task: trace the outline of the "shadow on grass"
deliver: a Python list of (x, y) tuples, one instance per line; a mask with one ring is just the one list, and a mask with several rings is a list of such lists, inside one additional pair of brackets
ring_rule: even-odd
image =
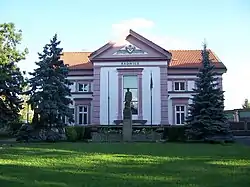
[(100, 144), (60, 143), (58, 144), (40, 144), (20, 145), (16, 147), (11, 147), (1, 150), (0, 161), (0, 186), (8, 187), (23, 186), (51, 186), (60, 187), (83, 186), (100, 186), (104, 187), (109, 186), (141, 186), (145, 187), (150, 186), (191, 186), (195, 187), (236, 186), (249, 186), (250, 182), (249, 176), (250, 170), (249, 148), (238, 146), (205, 145), (171, 144)]

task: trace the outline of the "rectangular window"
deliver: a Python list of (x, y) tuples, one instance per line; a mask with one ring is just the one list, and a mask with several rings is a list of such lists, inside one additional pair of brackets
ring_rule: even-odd
[(78, 106), (78, 124), (83, 125), (89, 124), (88, 123), (88, 106)]
[(89, 84), (85, 83), (78, 83), (78, 91), (81, 92), (89, 92), (90, 91), (89, 87), (90, 88)]
[(176, 125), (182, 125), (184, 124), (186, 115), (185, 116), (186, 112), (186, 106), (184, 105), (176, 105), (175, 108), (175, 121)]
[[(124, 76), (123, 77), (123, 100), (124, 98), (125, 99), (125, 95), (128, 90), (129, 88), (129, 90), (132, 94), (132, 98), (131, 105), (132, 115), (138, 115), (138, 93), (139, 95), (138, 90), (138, 76), (136, 75), (126, 75)], [(124, 100), (124, 104), (125, 104), (125, 100)]]
[(185, 82), (174, 82), (174, 90), (177, 91), (185, 91), (186, 90), (186, 86)]

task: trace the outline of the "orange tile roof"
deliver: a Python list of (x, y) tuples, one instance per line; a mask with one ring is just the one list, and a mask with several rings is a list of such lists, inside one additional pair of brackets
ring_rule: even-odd
[[(169, 65), (170, 67), (175, 68), (192, 68), (200, 67), (201, 65), (201, 61), (202, 57), (201, 54), (201, 50), (169, 50), (170, 53), (172, 53), (172, 59)], [(64, 52), (61, 59), (63, 60), (65, 64), (68, 64), (70, 69), (72, 70), (81, 69), (92, 69), (93, 67), (91, 61), (90, 63), (88, 56), (92, 53), (90, 52)], [(211, 50), (209, 50), (210, 54), (209, 53), (210, 58), (215, 66), (215, 67), (220, 68), (225, 68), (224, 64), (221, 61)]]
[[(169, 65), (171, 67), (197, 67), (201, 66), (201, 62), (202, 58), (201, 53), (203, 51), (199, 50), (169, 50), (170, 53), (172, 53), (172, 59)], [(224, 64), (221, 61), (211, 50), (208, 50), (210, 59), (215, 66), (215, 67), (220, 68), (225, 68)]]
[(68, 64), (70, 69), (92, 69), (92, 65), (89, 61), (89, 60), (88, 56), (92, 53), (90, 52), (63, 52), (63, 56), (62, 54), (61, 58), (64, 62), (64, 64)]

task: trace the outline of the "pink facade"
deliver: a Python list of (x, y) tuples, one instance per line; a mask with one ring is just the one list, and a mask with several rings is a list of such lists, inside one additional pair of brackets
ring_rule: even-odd
[[(116, 104), (116, 115), (111, 120), (112, 125), (115, 120), (122, 120), (123, 104), (123, 76), (128, 75), (136, 75), (138, 78), (138, 120), (143, 120), (150, 121), (149, 117), (144, 115), (147, 107), (143, 106), (144, 101), (151, 98), (144, 98), (142, 97), (148, 94), (143, 94), (144, 89), (146, 93), (149, 87), (145, 88), (145, 76), (143, 79), (144, 72), (151, 68), (159, 68), (159, 81), (154, 82), (155, 87), (159, 86), (160, 98), (156, 98), (161, 102), (154, 112), (160, 115), (159, 123), (154, 125), (169, 125), (171, 120), (173, 125), (176, 121), (180, 122), (176, 118), (182, 116), (175, 110), (179, 107), (185, 106), (185, 115), (187, 115), (188, 105), (192, 92), (193, 83), (196, 79), (195, 75), (197, 74), (199, 67), (187, 68), (178, 68), (170, 66), (172, 62), (172, 54), (164, 49), (136, 33), (131, 31), (126, 39), (133, 47), (137, 46), (133, 49), (138, 52), (137, 54), (127, 53), (122, 50), (123, 45), (115, 45), (112, 43), (108, 43), (94, 52), (88, 57), (93, 66), (93, 70), (85, 70), (83, 69), (70, 71), (69, 78), (70, 76), (72, 82), (75, 82), (75, 92), (71, 92), (74, 99), (74, 103), (76, 124), (78, 120), (78, 106), (84, 106), (88, 107), (88, 123), (95, 125), (101, 124), (101, 110), (108, 110), (108, 108), (101, 108), (102, 104), (108, 102), (105, 100), (101, 100), (101, 86), (102, 68), (116, 68), (117, 76), (115, 78), (117, 83), (116, 87), (111, 84), (114, 79), (109, 80), (113, 89), (117, 89), (118, 96), (115, 100)], [(89, 84), (89, 92), (78, 92), (77, 87), (78, 83)], [(218, 68), (217, 71), (219, 78), (218, 82), (221, 89), (222, 89), (222, 79), (221, 75), (226, 71), (222, 68)], [(120, 62), (130, 62), (129, 68), (120, 65), (116, 67), (112, 64)], [(176, 81), (179, 85), (177, 85), (180, 90), (176, 90)], [(141, 62), (141, 64), (136, 64), (137, 62)], [(181, 81), (185, 84), (179, 84)], [(180, 110), (180, 114), (184, 113)]]
[(93, 93), (92, 110), (93, 110), (92, 115), (92, 124), (100, 124), (100, 101), (101, 103), (100, 98), (100, 68), (94, 68), (93, 79)]

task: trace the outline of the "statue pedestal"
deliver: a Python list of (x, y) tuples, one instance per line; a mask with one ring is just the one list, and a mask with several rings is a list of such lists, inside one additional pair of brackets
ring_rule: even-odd
[(131, 141), (132, 139), (132, 120), (130, 119), (124, 119), (123, 122), (123, 141)]
[(126, 93), (125, 98), (126, 103), (125, 101), (125, 106), (123, 112), (123, 141), (132, 141), (132, 114), (131, 107), (132, 93), (128, 91), (130, 90), (128, 88)]

